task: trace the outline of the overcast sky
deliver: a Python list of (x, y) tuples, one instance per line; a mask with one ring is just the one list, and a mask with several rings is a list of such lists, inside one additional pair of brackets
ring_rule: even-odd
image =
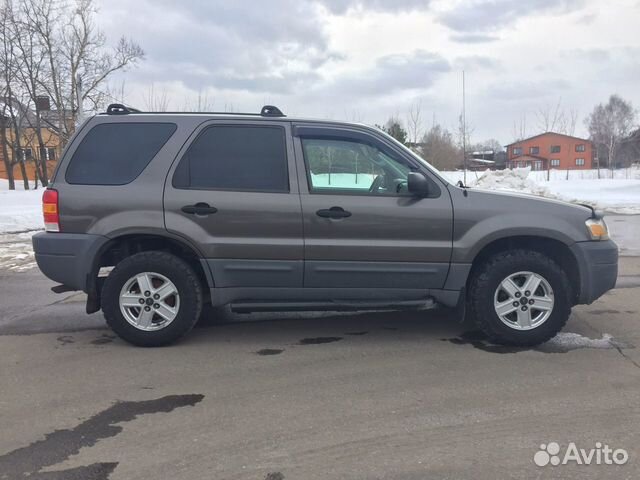
[(430, 127), (434, 120), (455, 131), (461, 107), (461, 70), (466, 71), (467, 119), (473, 127), (472, 142), (494, 137), (504, 144), (512, 141), (515, 124), (526, 122), (527, 134), (539, 133), (537, 110), (558, 104), (578, 110), (579, 120), (576, 134), (585, 134), (583, 119), (596, 103), (605, 101), (611, 93), (617, 93), (640, 107), (640, 0), (494, 0), (490, 1), (450, 0), (182, 0), (100, 0), (99, 25), (113, 42), (123, 34), (138, 42), (146, 52), (146, 60), (125, 74), (125, 101), (144, 110), (151, 84), (157, 94), (166, 92), (171, 108), (181, 110), (195, 102), (199, 91), (216, 110), (257, 111), (265, 103), (278, 105), (287, 115), (341, 119), (371, 124), (384, 122), (391, 114), (405, 119), (412, 103), (421, 102), (424, 129)]

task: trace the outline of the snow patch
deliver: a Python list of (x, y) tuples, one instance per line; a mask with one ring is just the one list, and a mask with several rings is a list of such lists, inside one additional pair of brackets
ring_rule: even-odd
[(576, 333), (561, 332), (538, 348), (542, 351), (560, 351), (564, 352), (577, 349), (582, 349), (586, 348), (593, 349), (610, 349), (631, 348), (630, 345), (625, 344), (614, 339), (610, 334), (604, 333), (601, 338), (597, 338), (593, 339)]
[(6, 269), (12, 271), (24, 271), (35, 267), (36, 264), (31, 242), (31, 237), (34, 232), (27, 232), (19, 234), (0, 235), (0, 269)]
[(42, 207), (41, 202), (43, 189), (33, 190), (22, 190), (22, 182), (16, 182), (16, 190), (12, 191), (8, 190), (8, 181), (4, 179), (0, 179), (0, 233), (22, 232), (32, 230), (43, 229)]

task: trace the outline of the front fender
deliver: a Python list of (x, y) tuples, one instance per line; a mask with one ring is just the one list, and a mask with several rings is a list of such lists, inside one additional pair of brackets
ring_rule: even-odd
[(528, 216), (533, 225), (523, 224), (522, 219), (515, 215), (503, 215), (501, 216), (482, 220), (467, 230), (458, 238), (454, 238), (452, 257), (452, 263), (470, 263), (484, 247), (497, 240), (511, 237), (526, 236), (547, 238), (559, 241), (568, 246), (575, 243), (571, 235), (564, 232), (572, 228), (569, 223), (557, 220), (553, 221), (542, 216)]
[(522, 236), (542, 237), (555, 240), (569, 246), (578, 241), (587, 241), (585, 222), (591, 215), (591, 211), (586, 208), (530, 196), (502, 194), (501, 193), (469, 190), (466, 196), (457, 189), (453, 188), (452, 194), (455, 216), (454, 222), (452, 263), (471, 263), (477, 254), (490, 243), (503, 238)]

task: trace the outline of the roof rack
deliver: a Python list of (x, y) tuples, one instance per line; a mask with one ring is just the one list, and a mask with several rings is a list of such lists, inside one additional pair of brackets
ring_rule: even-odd
[(285, 116), (279, 108), (275, 106), (271, 105), (266, 105), (262, 107), (260, 114), (261, 116), (270, 117), (285, 117)]
[(278, 107), (271, 105), (264, 105), (259, 113), (249, 113), (227, 112), (143, 112), (134, 108), (125, 106), (126, 105), (114, 103), (108, 106), (106, 112), (107, 115), (124, 115), (132, 113), (147, 114), (175, 114), (196, 113), (207, 114), (230, 115), (240, 115), (270, 117), (286, 117)]
[(126, 105), (114, 103), (109, 105), (107, 109), (106, 113), (110, 115), (119, 115), (133, 113), (140, 113), (140, 111), (134, 108), (125, 106)]

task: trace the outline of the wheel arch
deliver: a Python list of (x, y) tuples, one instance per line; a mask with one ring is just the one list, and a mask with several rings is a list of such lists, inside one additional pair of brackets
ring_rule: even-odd
[(179, 257), (191, 266), (201, 282), (203, 289), (207, 289), (213, 286), (212, 275), (201, 254), (194, 246), (182, 238), (167, 234), (144, 232), (135, 233), (129, 232), (112, 238), (101, 247), (94, 258), (92, 266), (87, 279), (87, 313), (92, 313), (100, 309), (100, 301), (103, 278), (99, 276), (100, 269), (104, 267), (113, 267), (121, 260), (137, 253), (148, 251), (164, 251)]
[(481, 265), (494, 255), (501, 252), (517, 249), (535, 251), (544, 255), (550, 258), (558, 264), (566, 273), (569, 278), (570, 283), (572, 304), (576, 304), (580, 296), (580, 273), (578, 261), (568, 245), (557, 239), (548, 237), (532, 235), (518, 235), (498, 238), (491, 241), (482, 247), (476, 254), (471, 263), (471, 269), (467, 278), (466, 286), (467, 290), (471, 281)]

